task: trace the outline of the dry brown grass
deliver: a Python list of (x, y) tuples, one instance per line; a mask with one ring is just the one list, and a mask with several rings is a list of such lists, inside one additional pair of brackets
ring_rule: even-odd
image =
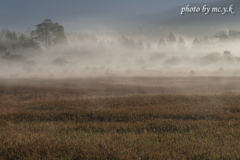
[(240, 159), (240, 130), (239, 126), (240, 116), (240, 96), (238, 92), (240, 88), (240, 78), (232, 77), (228, 78), (218, 77), (161, 78), (104, 78), (64, 79), (0, 79), (0, 159), (140, 159)]

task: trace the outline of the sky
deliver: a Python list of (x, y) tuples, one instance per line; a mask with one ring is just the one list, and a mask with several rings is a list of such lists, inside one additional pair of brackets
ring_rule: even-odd
[(162, 0), (98, 0), (1, 0), (0, 5), (0, 28), (7, 28), (15, 30), (24, 30), (28, 28), (33, 28), (37, 24), (41, 23), (46, 18), (68, 25), (66, 29), (75, 29), (76, 27), (71, 27), (70, 24), (75, 21), (80, 21), (87, 27), (86, 23), (93, 24), (95, 20), (99, 23), (101, 20), (98, 19), (115, 19), (115, 20), (127, 17), (154, 13), (170, 9), (179, 6), (179, 7), (191, 3), (217, 1), (215, 0), (168, 0), (170, 1)]

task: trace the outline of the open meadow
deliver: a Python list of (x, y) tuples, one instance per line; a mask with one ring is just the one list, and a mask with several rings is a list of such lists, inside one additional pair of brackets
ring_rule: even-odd
[(120, 77), (100, 77), (96, 78), (41, 79), (0, 79), (0, 159), (135, 159), (240, 159), (240, 153), (240, 77), (234, 77)]
[(2, 0), (0, 7), (0, 154), (0, 160), (142, 160), (240, 160), (240, 20), (240, 0), (173, 0), (169, 1), (159, 0), (133, 0), (129, 1), (95, 0), (43, 0), (39, 1), (21, 0)]

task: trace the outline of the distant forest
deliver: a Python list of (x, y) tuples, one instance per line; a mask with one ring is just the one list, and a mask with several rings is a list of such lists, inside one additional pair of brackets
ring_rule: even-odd
[(200, 36), (182, 34), (177, 30), (172, 30), (168, 28), (162, 28), (150, 30), (145, 30), (140, 27), (132, 32), (65, 32), (63, 26), (56, 22), (54, 23), (49, 19), (45, 19), (42, 23), (38, 24), (35, 29), (28, 29), (23, 32), (12, 31), (8, 29), (2, 29), (0, 32), (0, 64), (2, 68), (6, 68), (6, 76), (11, 72), (13, 76), (22, 71), (36, 73), (46, 73), (52, 75), (58, 71), (61, 76), (63, 71), (74, 74), (79, 72), (80, 69), (84, 72), (93, 74), (100, 73), (109, 73), (110, 69), (120, 70), (143, 69), (167, 69), (171, 68), (184, 67), (191, 71), (192, 75), (198, 68), (209, 67), (220, 70), (231, 67), (236, 68), (240, 61), (239, 49), (236, 47), (240, 42), (240, 30), (227, 29), (217, 30), (212, 35), (204, 34)]
[[(131, 32), (94, 32), (64, 32), (66, 39), (63, 43), (68, 44), (77, 41), (81, 43), (87, 42), (96, 43), (106, 42), (103, 37), (115, 37), (114, 44), (116, 41), (124, 47), (135, 49), (150, 49), (155, 43), (159, 49), (167, 45), (176, 47), (180, 49), (189, 48), (193, 47), (197, 45), (211, 45), (211, 42), (216, 40), (223, 41), (236, 40), (240, 39), (240, 30), (236, 30), (226, 29), (216, 32), (214, 36), (203, 35), (202, 37), (191, 37), (187, 36), (188, 45), (183, 35), (176, 34), (174, 31), (170, 31), (166, 28), (162, 28), (153, 30), (144, 31), (140, 28)], [(12, 31), (4, 28), (0, 32), (0, 54), (6, 56), (13, 54), (22, 53), (26, 50), (34, 52), (39, 52), (50, 48), (49, 46), (47, 47), (38, 40), (35, 39), (32, 34), (35, 30), (29, 29), (23, 32)], [(188, 39), (192, 39), (190, 43)], [(51, 46), (55, 46), (52, 43)]]

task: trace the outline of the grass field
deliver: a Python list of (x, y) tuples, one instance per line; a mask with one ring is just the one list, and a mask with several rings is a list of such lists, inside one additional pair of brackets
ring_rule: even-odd
[(240, 78), (236, 77), (181, 77), (177, 78), (165, 77), (137, 77), (133, 78), (115, 77), (101, 77), (95, 78), (49, 79), (0, 79), (0, 159), (132, 159), (136, 160), (155, 159), (240, 159)]

